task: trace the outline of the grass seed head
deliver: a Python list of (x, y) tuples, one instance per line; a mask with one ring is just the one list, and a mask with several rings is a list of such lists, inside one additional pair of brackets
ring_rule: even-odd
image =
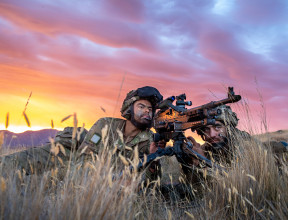
[(247, 176), (255, 182), (256, 182), (256, 178), (253, 176), (249, 174), (246, 174), (246, 176)]
[(167, 211), (168, 213), (168, 220), (172, 220), (172, 214), (171, 210), (168, 209)]
[(18, 169), (16, 173), (21, 182), (22, 182), (23, 179), (22, 178), (21, 171), (19, 170)]
[(2, 176), (1, 178), (1, 185), (0, 183), (1, 187), (1, 191), (4, 192), (6, 191), (6, 182), (4, 178)]
[(84, 152), (85, 154), (85, 152), (88, 147), (88, 145), (87, 145), (81, 150), (80, 154), (81, 156)]
[(111, 170), (108, 175), (108, 183), (110, 188), (114, 187), (113, 186), (112, 177)]
[(58, 147), (63, 155), (66, 156), (66, 152), (64, 146), (62, 144), (58, 143), (57, 142), (56, 147)]
[(57, 157), (57, 158), (61, 165), (64, 166), (63, 160), (58, 156)]
[[(94, 155), (92, 151), (91, 150), (89, 154), (91, 155), (92, 161), (94, 163), (95, 163), (95, 159)], [(87, 147), (87, 146), (86, 145), (86, 147)]]
[(233, 194), (238, 194), (238, 190), (233, 186), (232, 190)]
[(250, 192), (251, 196), (253, 196), (253, 192), (252, 188), (250, 188)]
[(120, 139), (122, 143), (124, 143), (124, 139), (123, 132), (118, 129), (115, 131), (117, 132)]
[(4, 142), (4, 132), (1, 131), (0, 134), (0, 151)]
[(129, 166), (129, 163), (123, 155), (119, 154), (119, 157), (125, 166)]
[(139, 163), (139, 154), (138, 147), (137, 145), (134, 149), (134, 161), (136, 165)]
[(26, 110), (29, 103), (30, 99), (32, 95), (32, 91), (31, 91), (26, 103), (23, 111), (24, 114)]
[(6, 130), (8, 128), (9, 124), (9, 111), (6, 115), (5, 128)]
[(192, 219), (195, 219), (194, 215), (191, 213), (187, 211), (184, 211), (186, 215)]
[(231, 189), (229, 187), (228, 192), (228, 202), (231, 203), (232, 199), (231, 193)]
[(105, 128), (102, 128), (101, 132), (102, 136), (102, 140), (104, 144), (104, 150), (108, 148), (109, 135), (108, 132), (108, 126), (107, 124), (103, 127)]
[(62, 123), (70, 118), (72, 115), (69, 115), (65, 117), (61, 120), (61, 124)]
[(73, 123), (74, 127), (73, 125), (72, 139), (74, 140), (76, 137), (78, 124), (77, 115), (75, 112), (73, 115)]
[(56, 145), (54, 144), (53, 146), (51, 143), (51, 147), (50, 152), (55, 156), (57, 156), (59, 154), (60, 150), (59, 149), (59, 145), (54, 146)]
[(106, 112), (106, 111), (101, 105), (100, 108), (105, 114)]
[(81, 138), (81, 135), (84, 131), (85, 127), (84, 129), (85, 125), (85, 123), (83, 123), (83, 125), (80, 130), (81, 131), (77, 132), (77, 140), (78, 142)]
[(144, 156), (143, 164), (144, 166), (147, 162), (147, 155), (145, 153)]
[(212, 209), (212, 202), (210, 198), (209, 203), (208, 205), (210, 210)]
[(51, 121), (51, 128), (54, 129), (54, 123), (52, 118)]
[(25, 120), (28, 127), (31, 127), (30, 121), (26, 113), (24, 111), (23, 114)]

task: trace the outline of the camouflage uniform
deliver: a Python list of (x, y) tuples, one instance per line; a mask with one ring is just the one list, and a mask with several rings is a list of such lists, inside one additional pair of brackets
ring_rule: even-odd
[[(214, 150), (209, 143), (205, 142), (201, 147), (204, 151), (204, 156), (211, 161), (224, 166), (225, 167), (229, 166), (235, 156), (235, 152), (238, 140), (242, 139), (241, 140), (242, 143), (249, 143), (252, 141), (252, 137), (246, 132), (235, 128), (233, 130), (233, 140), (228, 140), (228, 143), (220, 149)], [(198, 167), (194, 165), (188, 166), (182, 165), (183, 176), (185, 180), (195, 192), (196, 196), (201, 196), (204, 189), (204, 182), (209, 182), (210, 178), (209, 176), (204, 175), (203, 171), (203, 167), (205, 167), (205, 163), (199, 163)]]
[[(73, 127), (66, 127), (64, 130), (57, 133), (53, 144), (50, 143), (42, 146), (32, 148), (11, 154), (1, 158), (1, 160), (4, 164), (5, 167), (17, 166), (18, 168), (25, 170), (26, 174), (42, 173), (46, 170), (50, 170), (55, 167), (66, 169), (67, 162), (76, 158), (79, 162), (83, 159), (88, 160), (92, 159), (90, 152), (94, 154), (99, 154), (104, 148), (104, 143), (107, 139), (106, 145), (108, 150), (112, 150), (117, 146), (116, 155), (120, 153), (125, 157), (133, 161), (134, 152), (133, 150), (138, 145), (139, 157), (142, 157), (149, 154), (149, 148), (152, 141), (152, 132), (149, 130), (142, 131), (134, 137), (120, 137), (124, 130), (126, 122), (126, 120), (117, 118), (101, 118), (95, 123), (89, 131), (85, 130), (80, 135), (79, 140), (77, 140), (77, 136), (72, 140)], [(114, 156), (112, 163), (116, 163), (118, 171), (124, 168), (122, 163), (117, 156)], [(150, 179), (155, 179), (157, 175), (147, 171), (146, 173)], [(102, 138), (102, 131), (107, 125), (107, 134)], [(51, 148), (53, 146), (57, 148), (56, 152)], [(80, 132), (80, 128), (78, 128), (78, 132)]]
[[(80, 147), (77, 157), (79, 161), (85, 161), (91, 159), (91, 155), (101, 153), (105, 149), (116, 151), (113, 155), (112, 162), (116, 169), (116, 172), (121, 170), (125, 167), (120, 158), (119, 154), (130, 160), (133, 159), (135, 146), (138, 146), (139, 157), (143, 158), (145, 154), (148, 155), (153, 138), (152, 133), (149, 129), (151, 125), (147, 124), (142, 127), (141, 123), (135, 121), (134, 103), (140, 100), (147, 100), (150, 102), (152, 110), (152, 117), (154, 116), (156, 109), (156, 105), (163, 100), (163, 97), (155, 87), (146, 86), (129, 92), (123, 102), (121, 109), (121, 116), (127, 120), (112, 118), (103, 118), (99, 120), (92, 126)], [(126, 121), (128, 120), (140, 131), (135, 137), (124, 137)], [(149, 166), (146, 170), (146, 176), (151, 180), (155, 180), (160, 174), (160, 170), (155, 163)], [(156, 171), (152, 172), (150, 168), (155, 168)]]
[[(18, 166), (17, 167), (25, 170), (26, 174), (42, 173), (46, 170), (50, 170), (56, 166), (59, 167), (65, 167), (68, 161), (74, 158), (74, 153), (78, 148), (84, 139), (85, 135), (87, 134), (87, 130), (85, 129), (78, 128), (77, 131), (78, 134), (72, 139), (73, 127), (65, 127), (64, 130), (57, 133), (53, 144), (50, 143), (42, 146), (30, 148), (23, 151), (17, 152), (0, 158), (0, 161), (5, 168)], [(5, 169), (2, 170), (5, 171)]]
[[(126, 120), (117, 118), (110, 118), (102, 118), (97, 121), (91, 128), (85, 138), (79, 149), (79, 151), (83, 150), (86, 146), (85, 154), (89, 154), (91, 152), (99, 154), (104, 147), (104, 143), (108, 137), (107, 145), (109, 149), (114, 149), (114, 147), (117, 147), (117, 151), (126, 157), (131, 159), (132, 154), (131, 150), (125, 149), (125, 145), (133, 149), (138, 145), (138, 149), (141, 154), (149, 154), (149, 147), (152, 140), (152, 133), (148, 130), (142, 131), (134, 137), (123, 137), (123, 139), (119, 136), (123, 135), (124, 130), (126, 122)], [(102, 132), (106, 126), (107, 128), (107, 133), (102, 137)]]
[[(274, 141), (262, 143), (254, 138), (249, 133), (240, 130), (236, 128), (238, 123), (238, 119), (236, 113), (232, 112), (229, 106), (220, 106), (217, 108), (221, 109), (223, 114), (219, 116), (217, 120), (221, 121), (225, 125), (228, 136), (227, 142), (222, 148), (218, 149), (214, 149), (208, 142), (204, 143), (201, 147), (204, 151), (204, 156), (208, 159), (212, 161), (225, 166), (229, 166), (236, 155), (235, 154), (236, 146), (238, 146), (240, 142), (246, 145), (246, 143), (251, 145), (251, 142), (257, 143), (259, 145), (266, 146), (270, 146), (273, 153), (279, 158), (282, 153), (288, 152), (287, 143), (283, 142), (278, 142)], [(205, 182), (209, 183), (212, 178), (208, 175), (204, 175), (203, 168), (206, 165), (201, 163), (197, 166), (193, 165), (186, 161), (186, 165), (182, 163), (182, 175), (186, 183), (180, 183), (173, 185), (162, 185), (160, 190), (164, 197), (168, 199), (173, 198), (179, 199), (190, 198), (192, 201), (196, 198), (201, 198), (202, 194), (205, 189)], [(203, 132), (200, 129), (196, 132), (203, 137), (202, 138), (204, 141), (204, 136)], [(278, 159), (276, 159), (277, 165), (281, 165)]]
[[(114, 150), (114, 148), (117, 148), (112, 161), (118, 171), (123, 169), (124, 165), (118, 156), (119, 154), (123, 155), (126, 159), (133, 160), (134, 152), (133, 150), (138, 146), (139, 155), (140, 159), (144, 157), (144, 154), (148, 155), (149, 151), (150, 145), (153, 140), (152, 132), (148, 129), (140, 132), (134, 137), (127, 137), (123, 136), (126, 120), (117, 118), (110, 118), (108, 117), (99, 119), (91, 128), (85, 138), (83, 142), (79, 148), (77, 157), (81, 160), (87, 161), (92, 159), (91, 154), (98, 154), (102, 152), (104, 148), (108, 150)], [(151, 173), (148, 168), (146, 174), (152, 181), (157, 177), (158, 173)]]

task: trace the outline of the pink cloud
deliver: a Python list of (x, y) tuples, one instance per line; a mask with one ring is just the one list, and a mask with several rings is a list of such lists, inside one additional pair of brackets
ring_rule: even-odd
[(111, 16), (115, 17), (119, 17), (123, 19), (125, 19), (132, 22), (140, 23), (144, 20), (145, 12), (143, 1), (139, 0), (128, 0), (124, 1), (118, 0), (106, 0), (101, 3), (104, 5), (104, 9), (106, 9), (106, 12), (110, 14)]
[[(281, 127), (281, 119), (285, 118), (285, 109), (282, 102), (287, 98), (287, 66), (286, 62), (287, 49), (286, 34), (282, 31), (281, 39), (276, 36), (264, 56), (259, 51), (253, 52), (243, 40), (243, 35), (248, 38), (255, 33), (255, 23), (261, 23), (263, 30), (275, 30), (276, 26), (265, 26), (265, 19), (281, 25), (283, 10), (279, 10), (280, 16), (275, 13), (281, 5), (280, 0), (268, 11), (269, 5), (266, 0), (258, 10), (253, 3), (251, 9), (247, 8), (247, 2), (240, 3), (229, 13), (236, 13), (229, 19), (223, 15), (212, 14), (213, 1), (152, 2), (130, 1), (121, 2), (116, 0), (104, 1), (100, 4), (84, 1), (73, 6), (76, 2), (64, 2), (57, 5), (52, 2), (4, 0), (0, 2), (0, 32), (0, 69), (2, 94), (19, 94), (23, 89), (30, 90), (49, 100), (55, 99), (59, 103), (69, 103), (80, 99), (86, 113), (99, 108), (99, 102), (105, 108), (114, 109), (123, 77), (126, 74), (117, 109), (119, 109), (126, 92), (141, 86), (149, 85), (157, 87), (165, 97), (185, 92), (188, 100), (192, 100), (195, 106), (206, 102), (226, 97), (226, 86), (234, 86), (237, 93), (248, 99), (252, 109), (258, 112), (260, 107), (258, 89), (267, 105), (267, 115), (276, 120), (271, 120), (271, 128)], [(242, 19), (243, 15), (247, 16), (244, 24)], [(279, 109), (279, 115), (275, 110), (272, 105)], [(260, 37), (265, 38), (265, 32)]]
[(155, 44), (155, 39), (144, 29), (138, 26), (131, 25), (127, 23), (106, 19), (101, 19), (101, 17), (93, 17), (88, 15), (84, 15), (80, 13), (76, 14), (68, 10), (54, 6), (46, 7), (40, 7), (44, 5), (35, 3), (31, 8), (29, 4), (22, 4), (18, 5), (19, 2), (10, 1), (9, 4), (1, 3), (0, 8), (1, 15), (24, 29), (28, 29), (32, 31), (38, 32), (49, 35), (54, 35), (67, 33), (81, 36), (97, 43), (117, 48), (126, 47), (134, 47), (146, 51), (156, 52), (157, 44)]
[[(33, 42), (33, 38), (32, 40), (31, 37), (24, 34), (15, 34), (15, 30), (12, 30), (7, 26), (3, 24), (0, 27), (0, 33), (1, 31), (0, 40), (0, 50), (1, 54), (5, 54), (9, 57), (18, 58), (30, 59), (34, 57), (35, 49)], [(24, 42), (20, 45), (19, 42)]]

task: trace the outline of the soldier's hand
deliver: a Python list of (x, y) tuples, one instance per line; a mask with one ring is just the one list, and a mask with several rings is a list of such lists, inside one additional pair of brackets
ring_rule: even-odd
[[(159, 142), (153, 142), (150, 144), (150, 148), (149, 150), (150, 154), (155, 153), (157, 151), (158, 147), (163, 148), (165, 148), (166, 144), (165, 140), (163, 144), (162, 141), (160, 147), (159, 144), (160, 140)], [(158, 169), (159, 165), (159, 160), (155, 161), (154, 161), (150, 164), (149, 169), (149, 171), (152, 173), (156, 173), (154, 172)]]
[(155, 153), (157, 150), (157, 146), (155, 142), (151, 142), (150, 146), (149, 151), (150, 154)]
[(166, 141), (164, 140), (160, 140), (157, 144), (159, 148), (164, 149), (166, 146)]
[[(204, 149), (201, 146), (193, 137), (189, 136), (188, 138), (187, 136), (188, 141), (190, 141), (191, 142), (193, 146), (193, 150), (200, 154), (201, 155), (205, 157)], [(199, 164), (199, 160), (193, 157), (191, 159), (192, 164), (196, 166), (200, 165)]]
[(158, 147), (162, 149), (164, 149), (166, 146), (166, 142), (163, 140), (161, 140), (157, 142), (152, 142), (150, 145), (150, 151), (149, 149), (150, 154), (153, 153), (155, 153), (157, 151)]

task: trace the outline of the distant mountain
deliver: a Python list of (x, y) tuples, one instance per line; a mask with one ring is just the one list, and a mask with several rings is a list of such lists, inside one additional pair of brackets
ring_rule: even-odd
[(0, 132), (4, 132), (4, 141), (3, 148), (12, 148), (25, 147), (40, 146), (49, 142), (49, 137), (55, 137), (55, 136), (58, 131), (59, 130), (51, 129), (42, 129), (44, 130), (32, 131), (26, 131), (22, 133), (15, 133), (5, 130), (0, 131)]

